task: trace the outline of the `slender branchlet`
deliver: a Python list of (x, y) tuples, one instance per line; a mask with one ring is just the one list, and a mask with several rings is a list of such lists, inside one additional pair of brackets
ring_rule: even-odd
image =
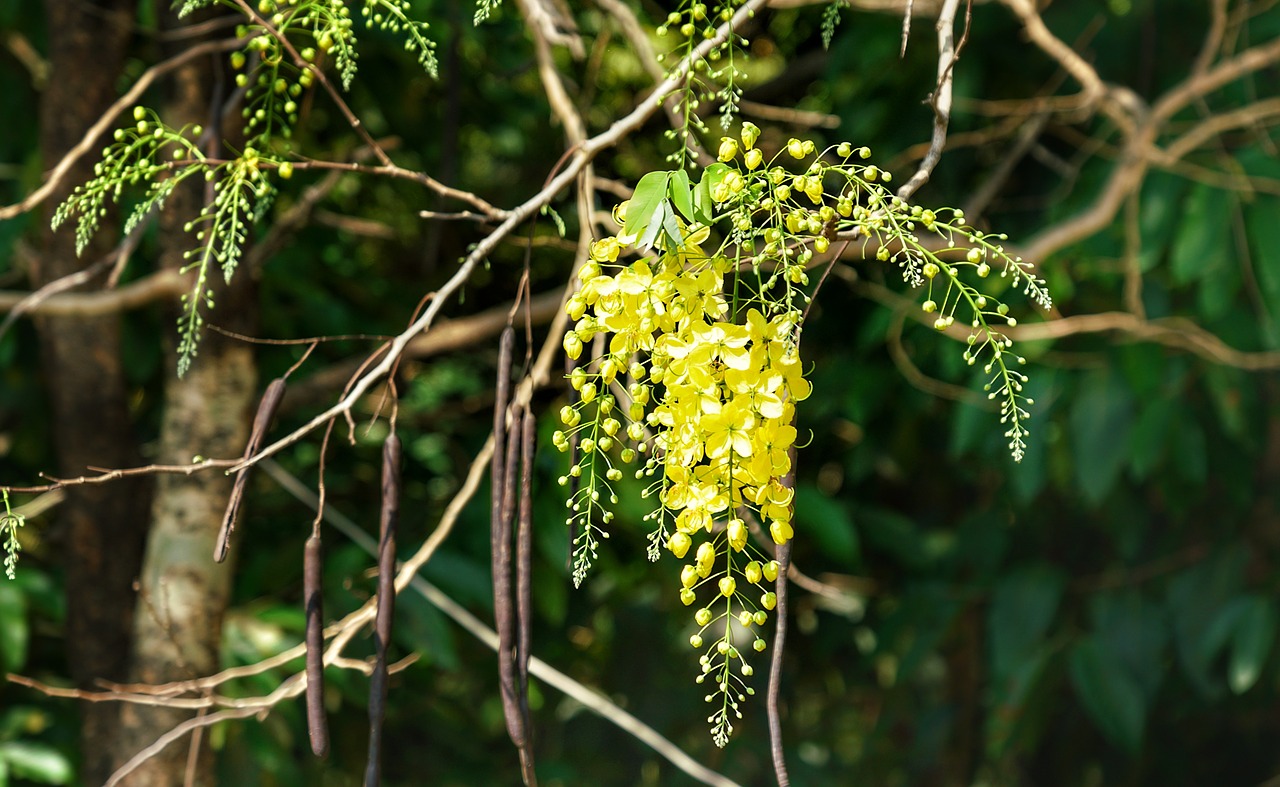
[[(776, 546), (775, 557), (778, 563), (778, 572), (775, 585), (776, 603), (775, 634), (771, 659), (769, 685), (767, 690), (766, 705), (770, 736), (771, 755), (778, 787), (786, 787), (790, 784), (783, 745), (779, 704), (782, 663), (784, 655), (787, 622), (788, 580), (792, 542), (788, 542)], [(798, 453), (793, 445), (788, 451), (791, 461), (791, 470), (784, 479), (784, 486), (794, 491)]]
[(382, 729), (384, 724), (388, 685), (388, 656), (392, 631), (395, 601), (396, 552), (395, 548), (401, 490), (401, 442), (393, 431), (384, 442), (382, 474), (380, 533), (378, 556), (378, 583), (375, 625), (375, 662), (370, 684), (369, 709), (370, 727), (365, 787), (377, 787), (380, 783)]
[(304, 599), (306, 622), (305, 640), (306, 648), (306, 702), (309, 737), (313, 753), (319, 757), (326, 757), (329, 749), (329, 736), (323, 701), (324, 688), (323, 669), (324, 648), (322, 586), (322, 560), (321, 541), (318, 533), (313, 533), (306, 541), (304, 553)]
[[(283, 397), (286, 384), (284, 378), (277, 378), (268, 385), (260, 401), (243, 457), (248, 460), (260, 447)], [(214, 555), (215, 561), (220, 563), (224, 561), (228, 553), (231, 534), (235, 528), (250, 468), (246, 466), (237, 473), (215, 544)]]
[[(568, 547), (566, 555), (566, 571), (572, 571), (574, 546), (578, 537), (577, 518), (571, 518), (568, 523)], [(569, 466), (578, 465), (580, 458), (579, 442), (580, 436), (575, 430), (568, 438), (569, 442)], [(568, 488), (568, 499), (575, 499), (579, 491), (579, 477), (575, 476), (569, 479)], [(565, 373), (566, 379), (571, 379), (577, 364), (575, 359), (566, 354), (565, 359)], [(571, 385), (568, 390), (568, 406), (575, 409), (578, 405), (578, 390)]]

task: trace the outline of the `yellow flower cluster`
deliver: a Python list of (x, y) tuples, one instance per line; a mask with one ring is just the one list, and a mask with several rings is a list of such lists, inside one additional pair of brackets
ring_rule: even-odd
[[(562, 428), (552, 442), (575, 457), (563, 484), (571, 485), (569, 525), (574, 526), (574, 584), (581, 583), (611, 522), (623, 465), (636, 463), (635, 478), (652, 480), (642, 494), (656, 503), (646, 518), (658, 524), (649, 537), (651, 561), (665, 548), (682, 561), (680, 599), (688, 607), (709, 596), (695, 611), (690, 644), (701, 651), (699, 684), (711, 676), (718, 687), (705, 699), (720, 702), (709, 720), (716, 744), (726, 744), (753, 671), (743, 652), (767, 648), (759, 633), (777, 599), (766, 583), (777, 582), (778, 564), (749, 542), (756, 521), (760, 537), (780, 545), (793, 538), (793, 486), (788, 482), (796, 439), (795, 406), (810, 395), (798, 352), (809, 267), (840, 238), (861, 242), (870, 257), (897, 264), (912, 286), (929, 285), (924, 310), (937, 313), (940, 330), (950, 326), (958, 309), (967, 309), (972, 332), (964, 358), (972, 365), (982, 356), (992, 398), (999, 396), (1014, 458), (1020, 458), (1025, 432), (1025, 376), (1009, 367), (1011, 341), (992, 324), (1014, 324), (1006, 305), (962, 280), (962, 270), (984, 280), (995, 270), (1047, 307), (1049, 296), (1028, 265), (964, 222), (960, 211), (937, 212), (909, 205), (886, 189), (892, 176), (865, 162), (871, 151), (845, 143), (820, 150), (812, 141), (792, 138), (769, 158), (758, 146), (761, 130), (746, 122), (737, 137), (725, 137), (696, 185), (684, 171), (648, 174), (614, 214), (623, 230), (595, 242), (566, 308), (575, 325), (564, 337), (564, 352), (578, 364), (569, 375), (575, 401), (561, 409)], [(939, 252), (922, 243), (917, 233), (933, 233), (948, 247)], [(713, 230), (722, 234), (716, 249), (705, 253)], [(635, 256), (635, 248), (655, 250), (648, 256)]]
[(712, 721), (715, 741), (723, 746), (732, 731), (729, 715), (750, 690), (742, 680), (754, 673), (734, 642), (750, 642), (757, 652), (766, 648), (757, 631), (777, 601), (772, 589), (760, 583), (776, 581), (778, 564), (749, 544), (747, 516), (765, 523), (773, 543), (784, 544), (792, 537), (792, 489), (783, 481), (791, 469), (790, 450), (796, 442), (795, 404), (811, 393), (799, 359), (800, 312), (791, 303), (791, 290), (747, 301), (726, 290), (726, 277), (737, 276), (738, 263), (719, 252), (708, 255), (700, 246), (710, 235), (709, 226), (677, 220), (680, 235), (657, 255), (622, 264), (618, 257), (636, 239), (622, 234), (596, 241), (566, 310), (576, 323), (563, 339), (566, 354), (577, 361), (588, 344), (599, 346), (599, 356), (569, 374), (578, 401), (560, 412), (564, 428), (553, 436), (554, 445), (567, 452), (576, 439), (583, 457), (561, 482), (576, 478), (585, 482), (571, 498), (569, 523), (580, 525), (575, 547), (574, 580), (580, 583), (613, 516), (602, 501), (617, 502), (611, 484), (623, 478), (619, 465), (647, 456), (635, 477), (656, 478), (643, 494), (656, 500), (650, 557), (655, 560), (662, 545), (679, 559), (691, 558), (681, 571), (681, 601), (692, 606), (703, 586), (713, 589), (712, 604), (697, 610), (691, 645), (704, 650), (700, 681), (713, 674), (722, 702)]

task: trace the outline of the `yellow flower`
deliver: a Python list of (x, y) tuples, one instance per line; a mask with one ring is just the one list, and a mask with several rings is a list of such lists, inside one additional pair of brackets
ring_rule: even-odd
[(775, 543), (779, 545), (784, 544), (792, 538), (794, 531), (789, 523), (778, 519), (771, 521), (770, 529), (770, 533)]
[(729, 137), (723, 137), (719, 146), (718, 153), (718, 160), (722, 162), (730, 162), (735, 158), (738, 152), (738, 145), (737, 141)]
[(716, 555), (714, 547), (710, 542), (704, 542), (698, 548), (695, 567), (695, 571), (698, 576), (704, 578), (710, 575)]
[(691, 545), (691, 538), (686, 533), (680, 532), (676, 532), (668, 539), (667, 546), (677, 559), (681, 559), (684, 557)]
[(727, 529), (728, 543), (735, 551), (742, 551), (747, 542), (747, 529), (744, 521), (736, 518), (729, 521)]

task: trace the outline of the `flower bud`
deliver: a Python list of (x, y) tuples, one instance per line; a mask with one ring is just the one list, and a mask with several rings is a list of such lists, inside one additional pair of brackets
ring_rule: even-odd
[(794, 158), (799, 159), (805, 157), (804, 143), (800, 140), (796, 138), (792, 138), (788, 141), (787, 148), (788, 153)]
[(775, 519), (770, 523), (770, 533), (775, 543), (780, 545), (788, 542), (794, 534), (792, 526), (787, 522)]
[(695, 570), (698, 576), (704, 578), (708, 577), (711, 572), (716, 555), (714, 546), (709, 542), (704, 542), (699, 547), (697, 553)]
[(760, 135), (760, 130), (755, 124), (748, 121), (743, 124), (741, 132), (741, 137), (745, 148), (749, 151), (753, 149)]
[(681, 581), (683, 588), (690, 589), (697, 583), (699, 576), (696, 568), (692, 565), (684, 565), (681, 571)]
[(763, 576), (762, 567), (759, 561), (750, 561), (744, 568), (744, 575), (748, 582), (752, 584), (758, 584)]
[(779, 565), (778, 561), (774, 560), (764, 564), (762, 571), (765, 579), (772, 582), (776, 580), (779, 572)]
[(727, 532), (729, 545), (736, 551), (742, 551), (747, 542), (747, 529), (743, 520), (735, 518), (728, 523)]
[(730, 137), (723, 137), (720, 143), (718, 151), (718, 160), (722, 162), (731, 162), (736, 156), (739, 149), (737, 141)]
[(761, 597), (761, 606), (768, 610), (772, 610), (776, 607), (777, 601), (776, 593), (771, 591), (764, 593)]
[(763, 155), (759, 149), (753, 148), (747, 151), (744, 155), (744, 162), (749, 170), (754, 170), (760, 166), (763, 160)]
[(725, 577), (719, 580), (718, 586), (721, 594), (726, 597), (732, 596), (736, 590), (736, 582), (733, 577)]
[(670, 551), (675, 555), (677, 559), (682, 559), (685, 555), (690, 547), (692, 542), (690, 536), (685, 533), (677, 531), (668, 539), (667, 546)]

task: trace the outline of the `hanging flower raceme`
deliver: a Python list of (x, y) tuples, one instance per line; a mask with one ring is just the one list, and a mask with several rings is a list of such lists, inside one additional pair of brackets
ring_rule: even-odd
[[(716, 708), (709, 719), (716, 744), (726, 744), (745, 697), (752, 694), (750, 654), (767, 649), (761, 631), (778, 599), (767, 584), (777, 580), (778, 564), (750, 538), (753, 523), (760, 538), (781, 546), (794, 537), (794, 492), (787, 480), (797, 436), (795, 408), (812, 390), (804, 377), (799, 348), (809, 266), (842, 234), (875, 249), (869, 256), (898, 263), (908, 284), (929, 286), (925, 310), (938, 312), (949, 326), (957, 309), (968, 308), (972, 332), (964, 358), (972, 365), (980, 356), (1002, 402), (1012, 453), (1020, 458), (1025, 433), (1024, 376), (1009, 366), (1011, 342), (992, 323), (1012, 324), (1004, 304), (963, 281), (964, 269), (984, 279), (997, 263), (1003, 275), (1046, 307), (1049, 298), (1028, 265), (965, 224), (959, 210), (937, 213), (904, 204), (882, 185), (890, 176), (862, 162), (870, 151), (845, 144), (819, 152), (811, 141), (792, 139), (768, 162), (756, 144), (760, 131), (750, 123), (719, 146), (719, 162), (708, 167), (695, 185), (684, 171), (651, 173), (640, 181), (632, 198), (614, 211), (621, 231), (595, 242), (566, 308), (575, 325), (563, 338), (567, 355), (580, 362), (568, 377), (578, 396), (560, 412), (563, 428), (552, 439), (563, 452), (578, 444), (580, 458), (560, 481), (573, 489), (567, 504), (574, 533), (573, 579), (581, 583), (607, 534), (625, 465), (646, 485), (640, 494), (652, 502), (649, 558), (656, 561), (664, 548), (682, 562), (679, 595), (685, 606), (696, 606), (689, 643), (700, 652), (698, 683), (715, 683), (706, 700)], [(925, 249), (916, 232), (933, 232), (952, 247), (942, 252)], [(940, 304), (933, 300), (935, 282), (946, 284)]]

